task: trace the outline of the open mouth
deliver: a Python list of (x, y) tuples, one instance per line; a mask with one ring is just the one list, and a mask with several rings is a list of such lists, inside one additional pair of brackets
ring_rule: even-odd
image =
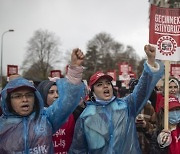
[(105, 90), (104, 92), (105, 96), (109, 96), (110, 95), (110, 91), (109, 90)]
[(176, 93), (174, 92), (169, 93), (172, 95), (176, 95)]
[(22, 110), (24, 111), (28, 111), (30, 107), (29, 106), (28, 104), (25, 104), (21, 106)]

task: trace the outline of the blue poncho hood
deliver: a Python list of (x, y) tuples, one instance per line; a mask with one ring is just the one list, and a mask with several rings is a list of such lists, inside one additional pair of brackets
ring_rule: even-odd
[(42, 109), (44, 105), (43, 106), (43, 101), (41, 97), (39, 92), (37, 90), (32, 83), (25, 79), (21, 77), (19, 77), (9, 82), (2, 91), (1, 94), (1, 105), (2, 111), (5, 116), (14, 115), (10, 112), (9, 111), (7, 104), (6, 99), (8, 95), (8, 93), (12, 92), (13, 91), (18, 88), (23, 87), (28, 87), (33, 89), (36, 96), (37, 97), (40, 108), (41, 109)]

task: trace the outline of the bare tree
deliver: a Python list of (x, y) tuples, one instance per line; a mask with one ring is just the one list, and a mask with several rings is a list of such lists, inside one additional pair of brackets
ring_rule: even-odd
[[(33, 77), (37, 79), (38, 77), (41, 79), (47, 78), (47, 77), (49, 74), (50, 69), (52, 69), (54, 65), (60, 62), (60, 52), (59, 48), (60, 42), (59, 38), (53, 33), (46, 30), (41, 30), (42, 29), (35, 31), (35, 32), (32, 38), (28, 41), (28, 45), (26, 55), (21, 69), (23, 70), (23, 76), (28, 77)], [(37, 73), (32, 73), (34, 72), (39, 72)]]
[(180, 8), (180, 0), (149, 0), (151, 3), (155, 5), (160, 7), (175, 8)]
[(107, 71), (114, 68), (116, 64), (114, 62), (116, 56), (115, 55), (122, 52), (123, 46), (122, 44), (115, 41), (111, 36), (111, 35), (104, 32), (97, 34), (93, 39), (89, 41), (87, 45), (87, 49), (86, 60), (84, 65), (87, 69), (88, 68), (85, 72), (85, 76), (88, 78), (94, 72), (100, 70)]
[(137, 66), (138, 62), (140, 59), (139, 57), (133, 48), (134, 47), (132, 47), (128, 45), (125, 49), (124, 45), (114, 40), (111, 36), (112, 35), (103, 32), (96, 35), (95, 36), (93, 39), (88, 42), (87, 47), (86, 60), (84, 66), (87, 68), (84, 74), (84, 78), (85, 78), (88, 80), (91, 74), (99, 70), (106, 72), (110, 70), (116, 70), (118, 73), (118, 64), (122, 62), (127, 62), (132, 65), (134, 73), (135, 72), (137, 72)]

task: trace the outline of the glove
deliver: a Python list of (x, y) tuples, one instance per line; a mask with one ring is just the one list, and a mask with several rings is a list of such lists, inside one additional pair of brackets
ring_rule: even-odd
[(164, 130), (158, 135), (157, 139), (158, 145), (159, 143), (160, 148), (163, 148), (170, 145), (172, 141), (172, 139), (170, 131), (166, 131)]

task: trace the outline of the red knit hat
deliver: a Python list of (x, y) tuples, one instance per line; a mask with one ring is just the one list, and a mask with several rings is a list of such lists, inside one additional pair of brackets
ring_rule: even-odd
[[(169, 96), (169, 110), (175, 109), (176, 108), (180, 108), (180, 103), (178, 99), (172, 96)], [(164, 110), (164, 103), (161, 104), (163, 105), (162, 107)], [(164, 98), (163, 101), (164, 102)]]
[(109, 75), (102, 73), (104, 72), (99, 71), (97, 72), (90, 77), (89, 86), (91, 90), (92, 87), (97, 81), (98, 80), (101, 78), (106, 78), (110, 81), (114, 80), (112, 79), (114, 78)]

